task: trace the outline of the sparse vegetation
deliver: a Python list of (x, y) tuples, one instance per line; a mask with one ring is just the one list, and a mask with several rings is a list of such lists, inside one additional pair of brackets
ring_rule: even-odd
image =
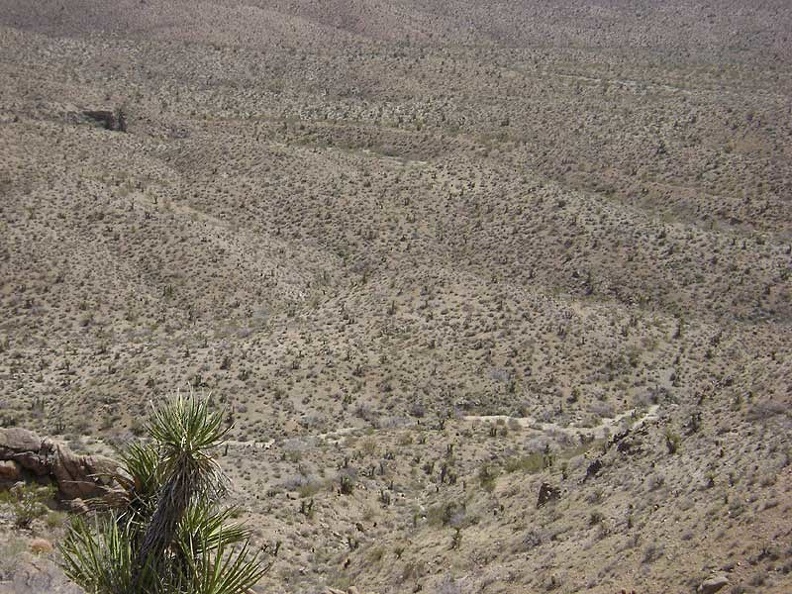
[(0, 505), (9, 505), (13, 515), (14, 523), (17, 528), (29, 529), (34, 521), (47, 515), (50, 510), (49, 505), (54, 504), (55, 487), (34, 484), (28, 485), (21, 483), (6, 491), (0, 492)]
[[(734, 590), (792, 592), (787, 560), (761, 556), (769, 541), (784, 542), (790, 527), (789, 366), (792, 140), (789, 118), (792, 13), (786, 0), (746, 0), (523, 1), (251, 2), (119, 2), (109, 11), (86, 11), (84, 3), (5, 1), (0, 12), (0, 391), (0, 425), (53, 436), (85, 454), (114, 455), (145, 434), (145, 411), (176, 385), (214, 393), (211, 410), (227, 410), (225, 445), (211, 452), (232, 481), (224, 499), (251, 528), (251, 545), (277, 560), (256, 589), (299, 593), (356, 587), (362, 592), (694, 591), (709, 571), (722, 568)], [(10, 500), (0, 504), (0, 532), (15, 560), (0, 567), (9, 588), (63, 586), (53, 553), (37, 546), (35, 567), (26, 561), (35, 537), (57, 544), (63, 537), (57, 515), (80, 505), (59, 501), (20, 530)], [(105, 129), (82, 112), (124, 110), (126, 133)], [(5, 485), (46, 479), (10, 464)]]

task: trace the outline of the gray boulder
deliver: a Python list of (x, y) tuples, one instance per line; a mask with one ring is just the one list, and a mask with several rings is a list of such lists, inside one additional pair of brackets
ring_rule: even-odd
[(713, 576), (704, 581), (698, 588), (698, 592), (702, 594), (714, 594), (730, 583), (728, 579), (725, 575), (716, 575), (718, 576)]

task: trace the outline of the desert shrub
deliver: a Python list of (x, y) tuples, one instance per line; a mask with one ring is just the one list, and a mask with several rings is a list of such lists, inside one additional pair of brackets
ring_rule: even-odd
[(356, 474), (349, 472), (344, 472), (339, 477), (339, 492), (344, 495), (351, 495), (354, 491), (356, 483)]
[(427, 511), (426, 515), (427, 521), (430, 526), (452, 526), (457, 527), (462, 526), (465, 522), (465, 517), (466, 513), (465, 506), (451, 501), (446, 503), (430, 507)]
[(664, 555), (664, 545), (657, 543), (651, 543), (645, 547), (642, 562), (646, 564), (650, 564), (659, 559)]
[(590, 513), (589, 520), (589, 525), (592, 526), (599, 524), (604, 520), (604, 515), (600, 511), (596, 510)]
[(673, 455), (677, 453), (681, 440), (680, 434), (675, 433), (671, 428), (667, 429), (665, 434), (666, 444), (669, 454)]
[(498, 475), (498, 470), (495, 466), (488, 464), (484, 464), (479, 468), (478, 478), (481, 485), (485, 490), (490, 491), (494, 490), (496, 479)]
[(399, 446), (405, 447), (413, 444), (413, 436), (409, 433), (403, 433), (399, 438), (397, 442)]
[(524, 456), (516, 456), (507, 459), (504, 464), (504, 470), (508, 473), (519, 472), (536, 473), (542, 471), (546, 466), (546, 461), (545, 456), (541, 453), (535, 452)]
[(27, 549), (27, 544), (25, 540), (21, 538), (9, 538), (0, 543), (0, 580), (5, 581), (9, 580), (19, 568), (19, 558)]
[(300, 498), (307, 498), (312, 497), (320, 491), (325, 485), (320, 481), (311, 480), (298, 486), (297, 491)]
[(46, 515), (51, 510), (46, 503), (52, 501), (56, 490), (54, 486), (30, 485), (26, 484), (14, 487), (7, 491), (0, 493), (0, 502), (10, 505), (14, 518), (14, 524), (19, 528), (29, 528), (33, 521)]

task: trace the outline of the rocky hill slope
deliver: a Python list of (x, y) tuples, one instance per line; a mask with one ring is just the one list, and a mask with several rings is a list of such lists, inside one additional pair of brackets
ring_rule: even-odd
[[(712, 575), (728, 577), (727, 593), (792, 591), (791, 452), (792, 111), (792, 12), (783, 0), (633, 2), (413, 1), (122, 0), (103, 7), (84, 0), (0, 1), (0, 422), (65, 438), (77, 453), (123, 445), (139, 433), (148, 405), (189, 384), (228, 408), (235, 431), (221, 458), (273, 564), (261, 591), (314, 592), (327, 587), (375, 592), (692, 591)], [(128, 131), (109, 130), (85, 111), (123, 111)], [(4, 579), (19, 574), (13, 563), (2, 569)]]

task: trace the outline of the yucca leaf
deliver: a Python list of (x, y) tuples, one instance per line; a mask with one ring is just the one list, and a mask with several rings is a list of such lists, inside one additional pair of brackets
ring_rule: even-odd
[(225, 486), (222, 474), (210, 452), (227, 433), (222, 412), (210, 411), (208, 402), (191, 394), (186, 398), (181, 395), (155, 412), (148, 427), (152, 442), (132, 445), (122, 454), (123, 470), (114, 478), (121, 487), (103, 509), (105, 513), (93, 522), (78, 519), (72, 526), (62, 545), (64, 571), (90, 594), (244, 594), (264, 573), (258, 554), (251, 554), (248, 530), (230, 521), (235, 510), (231, 508), (221, 509), (217, 504)]

